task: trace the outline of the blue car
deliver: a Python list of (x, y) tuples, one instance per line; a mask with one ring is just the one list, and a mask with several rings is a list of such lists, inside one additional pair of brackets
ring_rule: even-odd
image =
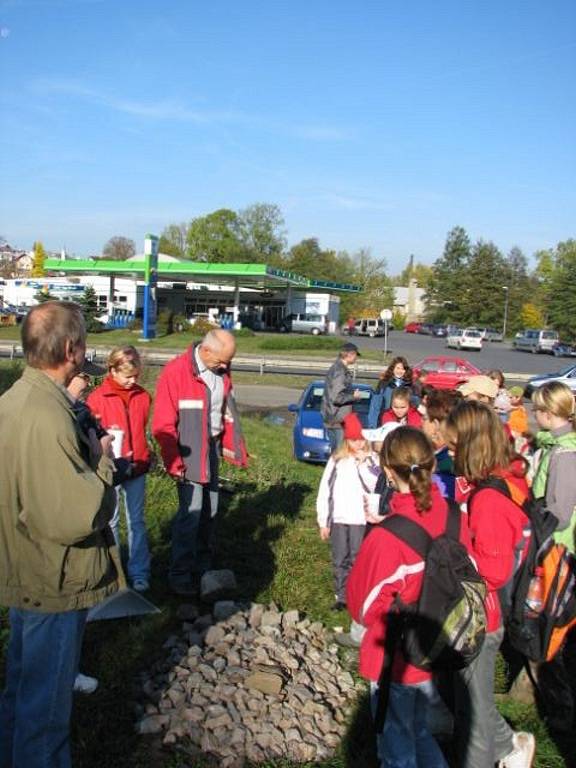
[[(295, 459), (316, 463), (326, 463), (330, 455), (330, 446), (320, 410), (324, 391), (324, 382), (321, 380), (313, 382), (306, 387), (302, 394), (298, 403), (289, 405), (288, 410), (295, 413), (296, 417), (293, 432), (293, 446)], [(373, 391), (370, 386), (363, 384), (358, 384), (354, 387), (362, 392), (362, 397), (353, 404), (353, 410), (359, 414), (360, 418), (364, 421), (368, 413), (370, 401)]]

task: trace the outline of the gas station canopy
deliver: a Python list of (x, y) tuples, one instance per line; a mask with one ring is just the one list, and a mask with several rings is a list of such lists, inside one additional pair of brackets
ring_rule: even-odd
[[(279, 289), (289, 287), (311, 291), (318, 290), (359, 293), (361, 287), (351, 284), (345, 284), (308, 278), (294, 273), (263, 264), (212, 263), (177, 261), (165, 261), (160, 256), (157, 269), (157, 279), (161, 281), (192, 282), (237, 286), (262, 290)], [(145, 260), (120, 261), (93, 259), (78, 260), (74, 259), (46, 259), (44, 266), (46, 272), (65, 274), (93, 274), (133, 278), (143, 280), (145, 273)]]

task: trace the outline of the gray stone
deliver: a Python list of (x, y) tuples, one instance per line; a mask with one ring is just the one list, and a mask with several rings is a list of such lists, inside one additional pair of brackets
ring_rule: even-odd
[(213, 605), (213, 615), (215, 620), (219, 622), (224, 621), (234, 615), (237, 611), (237, 607), (235, 602), (230, 600), (218, 601)]
[(199, 616), (199, 611), (197, 605), (185, 603), (180, 605), (177, 610), (176, 615), (178, 619), (187, 622), (192, 622)]
[(244, 686), (269, 695), (278, 695), (282, 689), (283, 684), (283, 680), (280, 675), (268, 673), (260, 671), (256, 671), (244, 679)]
[(264, 606), (260, 604), (253, 604), (250, 609), (249, 617), (248, 621), (250, 626), (254, 629), (259, 628), (261, 624), (262, 618), (264, 611)]
[(232, 570), (214, 570), (205, 572), (201, 579), (201, 598), (206, 602), (214, 602), (218, 600), (229, 598), (235, 595), (237, 588), (236, 578)]
[(160, 714), (158, 715), (153, 715), (146, 717), (138, 723), (137, 730), (140, 735), (152, 734), (157, 734), (169, 724), (169, 716)]
[(217, 625), (213, 625), (208, 628), (204, 637), (204, 641), (206, 646), (213, 646), (222, 641), (225, 635), (225, 631), (222, 627)]

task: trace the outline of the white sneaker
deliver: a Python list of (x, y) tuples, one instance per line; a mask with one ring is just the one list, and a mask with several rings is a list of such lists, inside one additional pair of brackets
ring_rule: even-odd
[(85, 694), (91, 694), (97, 690), (99, 684), (97, 679), (83, 674), (79, 672), (75, 680), (73, 688), (74, 692), (77, 692)]
[(513, 742), (514, 750), (498, 762), (498, 768), (531, 768), (535, 753), (535, 739), (533, 734), (525, 732), (516, 732), (513, 736)]

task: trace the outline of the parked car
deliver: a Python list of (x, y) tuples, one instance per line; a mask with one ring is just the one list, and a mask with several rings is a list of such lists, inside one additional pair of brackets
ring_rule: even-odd
[(503, 333), (493, 328), (483, 327), (474, 329), (477, 330), (481, 333), (482, 339), (483, 341), (494, 342), (503, 342)]
[(446, 346), (461, 350), (462, 349), (466, 349), (478, 351), (482, 351), (482, 336), (479, 330), (466, 328), (467, 329), (462, 329), (451, 335), (447, 336)]
[(423, 335), (432, 335), (433, 333), (434, 325), (430, 323), (421, 323), (417, 333)]
[(546, 383), (550, 381), (558, 381), (567, 385), (572, 391), (576, 398), (576, 364), (573, 363), (559, 371), (545, 374), (540, 374), (529, 379), (525, 389), (524, 396), (530, 398), (534, 390)]
[(557, 357), (576, 357), (576, 345), (561, 341), (554, 344), (552, 348), (552, 353)]
[[(311, 383), (304, 390), (298, 403), (289, 405), (288, 410), (295, 413), (296, 417), (293, 430), (293, 451), (295, 459), (316, 463), (326, 463), (330, 455), (330, 446), (320, 410), (324, 391), (324, 382), (320, 380)], [(363, 384), (358, 384), (354, 386), (361, 391), (362, 397), (353, 404), (353, 409), (362, 418), (367, 416), (370, 402), (373, 391), (369, 385)]]
[(326, 318), (324, 315), (317, 314), (297, 313), (293, 313), (286, 316), (282, 321), (280, 327), (280, 332), (309, 333), (313, 335), (325, 334), (328, 329)]
[(438, 389), (454, 389), (461, 384), (465, 383), (472, 376), (482, 373), (477, 367), (465, 359), (441, 355), (439, 356), (430, 356), (425, 358), (413, 367), (414, 376), (418, 376), (422, 371), (426, 372), (426, 384), (434, 387)]
[(419, 333), (419, 330), (421, 326), (421, 323), (415, 322), (410, 322), (405, 325), (404, 330), (407, 333), (415, 333), (413, 334)]
[(526, 329), (521, 334), (517, 334), (513, 341), (513, 348), (519, 350), (529, 351), (533, 353), (547, 353), (552, 354), (554, 345), (559, 342), (559, 336), (556, 331), (543, 329)]
[(433, 325), (432, 335), (436, 337), (447, 337), (448, 333), (448, 329), (446, 325), (435, 325), (434, 327)]
[(379, 318), (364, 318), (356, 321), (354, 328), (354, 335), (360, 335), (368, 336), (372, 338), (385, 335), (385, 325), (383, 320)]

